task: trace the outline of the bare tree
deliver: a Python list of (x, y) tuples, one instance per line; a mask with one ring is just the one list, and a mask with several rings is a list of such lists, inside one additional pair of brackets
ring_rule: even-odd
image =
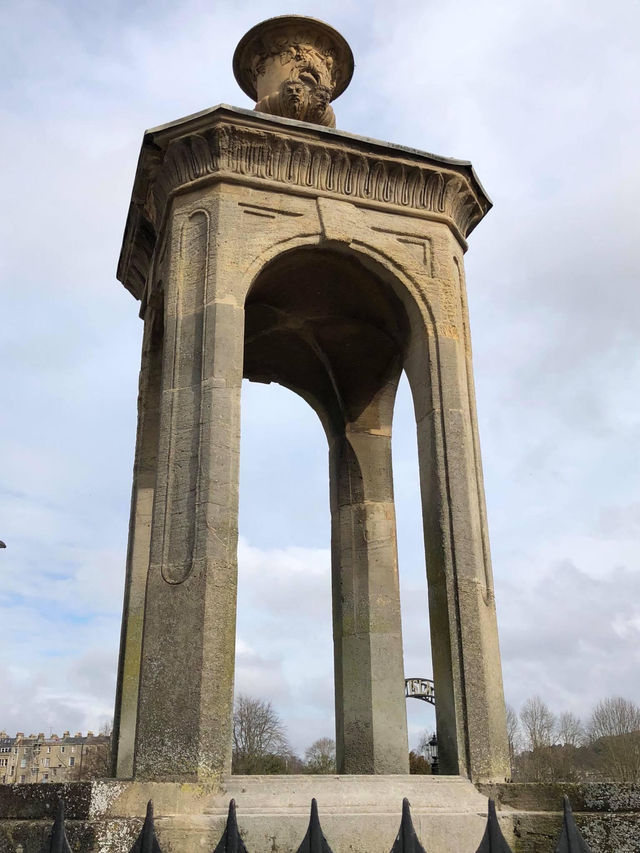
[(555, 717), (546, 704), (538, 695), (527, 699), (521, 709), (520, 719), (528, 752), (523, 753), (520, 763), (520, 771), (523, 781), (547, 781), (554, 778), (554, 762), (551, 747), (554, 741)]
[(111, 737), (100, 734), (96, 737), (89, 738), (81, 747), (80, 755), (74, 766), (69, 768), (67, 778), (74, 781), (99, 779), (111, 776)]
[(336, 746), (334, 740), (326, 736), (315, 741), (305, 752), (305, 765), (308, 773), (317, 774), (332, 774), (336, 773)]
[(640, 706), (622, 697), (608, 697), (598, 703), (592, 712), (588, 728), (589, 736), (592, 741), (602, 737), (606, 737), (629, 734), (640, 730)]
[(240, 694), (236, 699), (233, 718), (233, 772), (247, 774), (281, 772), (283, 766), (286, 773), (287, 759), (291, 754), (287, 741), (283, 724), (269, 701), (264, 701)]
[(429, 755), (429, 749), (430, 743), (435, 736), (435, 732), (430, 732), (427, 730), (425, 730), (419, 741), (417, 749), (418, 754), (428, 757)]
[(544, 701), (537, 695), (526, 700), (520, 712), (520, 718), (529, 746), (532, 751), (542, 747), (548, 747), (552, 745), (554, 739), (555, 717)]
[(105, 719), (101, 725), (99, 729), (99, 734), (109, 736), (111, 736), (113, 731), (113, 717)]
[(619, 697), (610, 697), (604, 699), (595, 706), (589, 722), (588, 731), (593, 748), (598, 752), (600, 759), (600, 772), (602, 777), (618, 782), (633, 783), (640, 781), (640, 707), (629, 700)]
[(619, 697), (606, 698), (596, 705), (586, 726), (573, 712), (564, 712), (556, 718), (540, 697), (531, 697), (523, 706), (520, 716), (524, 737), (517, 746), (517, 723), (512, 712), (507, 709), (507, 722), (510, 748), (512, 748), (512, 772), (516, 781), (535, 782), (578, 781), (582, 779), (636, 783), (640, 782), (640, 707), (629, 700)]
[(563, 746), (579, 747), (583, 744), (585, 737), (584, 727), (581, 720), (577, 716), (571, 712), (563, 712), (558, 718), (556, 728), (556, 739), (559, 744)]
[(520, 727), (517, 713), (511, 705), (506, 704), (506, 718), (508, 741), (511, 766), (513, 770), (515, 756), (520, 747)]

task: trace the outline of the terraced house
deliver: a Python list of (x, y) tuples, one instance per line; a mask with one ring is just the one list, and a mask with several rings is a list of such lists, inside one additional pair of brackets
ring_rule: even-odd
[(27, 737), (22, 732), (18, 732), (15, 737), (8, 736), (6, 732), (0, 730), (0, 783), (29, 783), (76, 780), (97, 778), (109, 774), (110, 736), (101, 734), (95, 735), (89, 731), (85, 737), (80, 732), (73, 736), (67, 731), (60, 737), (55, 733), (46, 738), (43, 733), (31, 734)]

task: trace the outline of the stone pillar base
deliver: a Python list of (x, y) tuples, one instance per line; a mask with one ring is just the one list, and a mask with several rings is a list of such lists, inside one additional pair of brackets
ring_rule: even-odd
[[(321, 826), (333, 853), (389, 853), (400, 826), (403, 797), (409, 798), (415, 830), (424, 848), (432, 853), (475, 853), (486, 826), (487, 800), (468, 780), (458, 777), (400, 776), (314, 776), (234, 776), (225, 778), (217, 785), (115, 781), (0, 786), (0, 851), (16, 850), (21, 843), (24, 853), (41, 853), (51, 829), (51, 824), (59, 799), (64, 798), (67, 835), (75, 853), (128, 853), (142, 825), (148, 799), (153, 799), (157, 836), (163, 853), (197, 853), (214, 850), (224, 830), (230, 798), (236, 799), (238, 826), (249, 853), (296, 853), (307, 829), (312, 796), (317, 799)], [(510, 840), (510, 820), (503, 830)]]
[(500, 826), (514, 853), (554, 853), (562, 825), (562, 795), (569, 796), (580, 832), (595, 852), (636, 853), (640, 836), (640, 785), (603, 783), (504, 784), (479, 786), (480, 792), (465, 778), (450, 776), (232, 776), (214, 784), (120, 782), (114, 780), (52, 784), (0, 785), (0, 853), (41, 853), (49, 848), (52, 823), (60, 798), (65, 802), (65, 829), (74, 853), (128, 853), (141, 830), (148, 800), (154, 800), (156, 833), (163, 853), (209, 853), (214, 850), (224, 830), (230, 798), (236, 799), (238, 825), (249, 853), (295, 853), (308, 827), (311, 797), (317, 798), (322, 829), (334, 853), (389, 853), (400, 824), (403, 797), (409, 798), (415, 831), (427, 853), (475, 853), (486, 825), (488, 796), (496, 799)]

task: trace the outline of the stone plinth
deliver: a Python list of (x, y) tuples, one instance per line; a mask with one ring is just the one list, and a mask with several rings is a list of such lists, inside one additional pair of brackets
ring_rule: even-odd
[(224, 828), (230, 798), (235, 798), (239, 829), (249, 853), (293, 853), (298, 849), (308, 826), (311, 797), (317, 798), (322, 829), (334, 853), (389, 853), (400, 824), (403, 797), (409, 797), (415, 829), (425, 848), (432, 853), (475, 853), (486, 823), (487, 801), (469, 782), (458, 777), (318, 776), (241, 776), (224, 779), (219, 786), (164, 783), (103, 782), (54, 785), (0, 786), (0, 851), (13, 850), (21, 842), (25, 853), (41, 853), (59, 797), (64, 798), (70, 844), (77, 853), (126, 853), (140, 830), (148, 799), (153, 799), (157, 837), (164, 853), (191, 853), (214, 850)]
[(57, 784), (0, 785), (0, 853), (41, 853), (50, 835), (53, 816), (61, 798), (65, 804), (67, 834), (75, 853), (127, 853), (141, 828), (148, 798), (154, 799), (156, 830), (163, 853), (198, 853), (214, 849), (224, 828), (229, 798), (236, 798), (239, 827), (249, 853), (293, 853), (298, 847), (308, 824), (310, 797), (317, 797), (322, 828), (334, 853), (388, 853), (400, 823), (402, 797), (408, 797), (417, 834), (428, 853), (475, 853), (487, 815), (487, 795), (496, 799), (501, 827), (514, 853), (554, 853), (562, 821), (561, 806), (564, 793), (570, 798), (577, 826), (595, 853), (637, 853), (640, 843), (640, 786), (602, 783), (479, 785), (480, 793), (464, 779), (447, 777), (309, 777), (237, 777), (211, 785), (106, 781)]

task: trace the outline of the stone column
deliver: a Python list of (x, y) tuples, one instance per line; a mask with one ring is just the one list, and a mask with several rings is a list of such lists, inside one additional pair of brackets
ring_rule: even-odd
[(349, 425), (344, 434), (335, 436), (330, 446), (330, 493), (332, 520), (332, 571), (337, 759), (338, 773), (357, 774), (408, 773), (408, 748), (395, 517), (392, 476), (390, 430), (360, 429)]
[(165, 335), (158, 467), (151, 539), (151, 555), (147, 590), (134, 773), (139, 778), (171, 780), (206, 780), (230, 770), (237, 570), (238, 463), (244, 310), (220, 292), (224, 285), (217, 273), (215, 236), (209, 222), (217, 217), (214, 194), (198, 203), (184, 196), (174, 202), (167, 247), (165, 295)]
[(161, 390), (162, 368), (163, 305), (147, 305), (145, 316), (138, 400), (138, 428), (134, 466), (124, 600), (113, 736), (114, 752), (114, 775), (121, 779), (133, 776), (133, 763), (146, 583), (149, 563), (152, 510), (155, 487), (159, 428), (159, 403)]
[(461, 273), (462, 260), (452, 250), (450, 265), (442, 273), (436, 335), (424, 329), (415, 334), (406, 368), (415, 401), (429, 598), (430, 624), (436, 698), (436, 714), (441, 773), (460, 773), (474, 779), (504, 779), (509, 767), (503, 691), (496, 618), (473, 385), (467, 308)]

